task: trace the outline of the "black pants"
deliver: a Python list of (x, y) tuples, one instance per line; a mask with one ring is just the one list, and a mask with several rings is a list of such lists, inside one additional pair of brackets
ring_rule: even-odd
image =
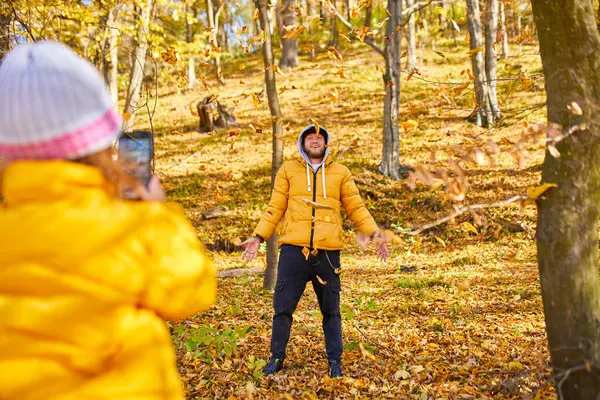
[[(308, 261), (302, 253), (302, 247), (287, 245), (283, 245), (280, 253), (278, 269), (278, 276), (274, 296), (274, 312), (271, 343), (271, 353), (274, 358), (284, 359), (293, 320), (292, 316), (305, 289), (307, 282), (311, 281), (318, 300), (323, 320), (322, 324), (325, 338), (327, 355), (329, 360), (341, 361), (342, 349), (342, 336), (340, 306), (340, 280), (333, 268), (340, 268), (340, 252), (320, 250), (316, 256), (309, 255)], [(327, 284), (324, 285), (318, 281), (317, 275)]]

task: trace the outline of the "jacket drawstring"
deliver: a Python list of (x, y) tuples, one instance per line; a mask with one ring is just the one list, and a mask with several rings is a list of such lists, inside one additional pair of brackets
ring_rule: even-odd
[(324, 161), (321, 167), (322, 169), (322, 180), (323, 194), (324, 198), (327, 198), (326, 190), (325, 173), (325, 163)]
[(311, 191), (310, 176), (308, 163), (306, 163), (307, 180), (308, 192), (312, 192)]

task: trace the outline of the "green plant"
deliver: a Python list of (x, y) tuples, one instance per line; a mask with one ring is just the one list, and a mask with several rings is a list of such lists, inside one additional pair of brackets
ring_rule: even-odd
[(199, 358), (207, 363), (211, 363), (214, 357), (227, 357), (231, 355), (242, 339), (251, 328), (251, 326), (231, 328), (225, 328), (221, 333), (217, 328), (213, 328), (208, 326), (201, 326), (190, 331), (185, 344), (187, 351), (192, 352), (195, 358)]

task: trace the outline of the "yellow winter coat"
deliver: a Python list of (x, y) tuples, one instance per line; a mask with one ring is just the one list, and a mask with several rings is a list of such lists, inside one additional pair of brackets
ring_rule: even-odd
[(283, 163), (277, 174), (271, 199), (265, 212), (254, 232), (265, 239), (269, 238), (279, 224), (279, 245), (288, 244), (326, 250), (339, 250), (343, 248), (343, 234), (340, 208), (343, 207), (348, 218), (356, 224), (358, 230), (369, 235), (377, 231), (378, 227), (362, 200), (351, 173), (347, 167), (334, 161), (330, 158), (326, 158), (324, 164), (315, 173), (305, 160), (301, 158)]
[(215, 300), (216, 285), (215, 270), (180, 208), (171, 204), (152, 202), (124, 202), (111, 196), (111, 188), (97, 168), (64, 161), (42, 162), (17, 162), (8, 166), (4, 174), (2, 194), (6, 202), (0, 209), (0, 399), (34, 400), (147, 399), (183, 399), (183, 391), (176, 367), (175, 356), (167, 327), (162, 319), (183, 319), (209, 307)]

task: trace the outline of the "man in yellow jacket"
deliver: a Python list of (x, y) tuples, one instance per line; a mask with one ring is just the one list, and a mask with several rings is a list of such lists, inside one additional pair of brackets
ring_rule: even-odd
[[(373, 237), (378, 231), (377, 225), (365, 206), (348, 168), (328, 158), (330, 135), (324, 128), (310, 125), (301, 132), (298, 139), (298, 148), (301, 156), (299, 160), (285, 162), (278, 171), (270, 201), (264, 214), (250, 239), (241, 244), (245, 247), (242, 257), (249, 262), (256, 257), (261, 242), (269, 238), (279, 225), (279, 244), (281, 248), (278, 269), (278, 276), (274, 296), (274, 313), (271, 342), (271, 358), (264, 370), (266, 376), (282, 369), (292, 323), (292, 316), (308, 282), (312, 281), (323, 318), (323, 327), (329, 364), (329, 377), (341, 377), (342, 335), (340, 308), (340, 251), (343, 246), (343, 233), (340, 210), (342, 206), (361, 233)], [(389, 251), (383, 242), (376, 246), (380, 258), (385, 260)]]
[[(0, 67), (0, 154), (7, 164), (0, 174), (0, 193), (6, 202), (0, 206), (0, 400), (182, 400), (184, 396), (169, 332), (163, 319), (183, 319), (194, 315), (214, 304), (216, 293), (216, 272), (181, 207), (166, 202), (159, 181), (152, 178), (148, 189), (126, 176), (113, 158), (112, 143), (120, 132), (121, 118), (113, 109), (112, 101), (100, 74), (93, 66), (64, 45), (54, 42), (39, 42), (18, 47), (7, 54)], [(124, 201), (118, 188), (127, 182), (140, 195), (141, 201)]]

